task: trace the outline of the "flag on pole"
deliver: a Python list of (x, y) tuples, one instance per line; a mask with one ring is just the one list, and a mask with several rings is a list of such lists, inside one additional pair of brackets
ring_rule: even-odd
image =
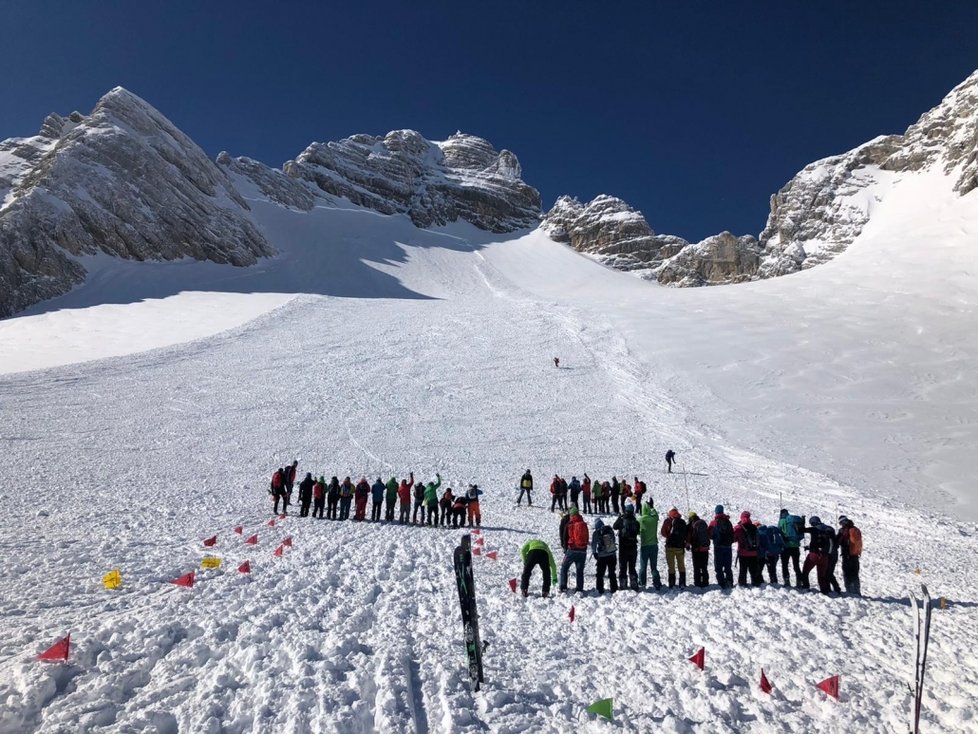
[(69, 656), (70, 646), (70, 634), (59, 640), (46, 650), (39, 655), (38, 659), (42, 661), (67, 661)]
[(603, 717), (610, 721), (613, 720), (613, 698), (607, 698), (605, 699), (601, 699), (587, 707), (586, 711)]
[(102, 580), (103, 582), (103, 586), (107, 589), (116, 589), (121, 586), (122, 580), (120, 569), (113, 569), (104, 575)]
[(215, 535), (203, 541), (203, 545), (206, 547), (214, 547), (217, 543), (217, 536)]
[(516, 578), (511, 578), (508, 582), (510, 588), (513, 593), (516, 593), (518, 582)]
[(769, 694), (772, 692), (773, 688), (767, 678), (762, 667), (761, 671), (760, 682), (760, 688), (763, 693)]
[(192, 571), (187, 574), (172, 580), (170, 583), (187, 588), (192, 588), (194, 584), (195, 572)]
[(238, 570), (241, 573), (251, 573), (250, 562), (246, 560), (241, 564), (239, 565)]
[(258, 544), (258, 535), (256, 534), (251, 536), (245, 540), (245, 544), (256, 545)]
[(705, 647), (701, 647), (692, 657), (688, 658), (690, 662), (697, 666), (701, 670), (703, 670), (705, 665)]
[(824, 680), (817, 684), (817, 687), (828, 695), (838, 700), (839, 696), (839, 692), (840, 676), (834, 675)]

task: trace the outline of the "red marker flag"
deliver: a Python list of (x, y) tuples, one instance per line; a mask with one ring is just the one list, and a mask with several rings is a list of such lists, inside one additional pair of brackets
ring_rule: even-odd
[(576, 615), (576, 611), (574, 606), (572, 605), (569, 611), (569, 619), (571, 623), (573, 623), (575, 619)]
[(202, 541), (205, 547), (211, 547), (217, 545), (217, 536), (216, 535)]
[(276, 523), (276, 521), (273, 517), (272, 519), (270, 519), (268, 523), (267, 522), (268, 527), (274, 527)]
[(188, 588), (192, 588), (194, 584), (195, 572), (191, 570), (191, 572), (171, 581), (172, 584)]
[(287, 517), (286, 513), (282, 512), (278, 517), (279, 517), (279, 520), (283, 520)]
[(251, 573), (250, 562), (246, 560), (238, 568), (239, 573)]
[(292, 538), (293, 537), (289, 536), (283, 540), (282, 545), (286, 547), (292, 547), (293, 545)]
[(70, 632), (66, 637), (62, 638), (38, 656), (38, 659), (42, 661), (67, 661), (69, 656), (70, 644)]
[(284, 546), (280, 545), (275, 550), (273, 555), (277, 557), (281, 557), (283, 554), (283, 547)]
[(705, 647), (701, 647), (699, 651), (689, 658), (689, 661), (696, 665), (700, 670), (704, 670), (705, 660)]
[(480, 556), (481, 556), (481, 548), (477, 547), (473, 547), (471, 551), (473, 555)]
[(234, 528), (234, 532), (239, 535), (243, 534), (243, 528), (242, 526), (238, 526)]
[(498, 553), (497, 551), (493, 551), (486, 554), (486, 557), (492, 560), (497, 560)]
[(485, 541), (484, 542), (484, 538), (480, 537), (478, 537), (473, 543), (473, 545), (478, 546), (483, 546)]
[(838, 700), (839, 696), (839, 689), (840, 677), (837, 675), (828, 678), (817, 684), (817, 687), (828, 695)]
[(510, 588), (513, 593), (516, 593), (518, 582), (516, 578), (511, 578), (508, 582)]
[(245, 544), (256, 545), (258, 544), (258, 535), (256, 534), (251, 536), (245, 540)]
[(481, 530), (479, 529), (473, 529), (470, 531), (472, 535), (480, 536), (481, 534)]
[(760, 686), (761, 691), (767, 694), (771, 693), (773, 689), (766, 676), (763, 669), (761, 669)]

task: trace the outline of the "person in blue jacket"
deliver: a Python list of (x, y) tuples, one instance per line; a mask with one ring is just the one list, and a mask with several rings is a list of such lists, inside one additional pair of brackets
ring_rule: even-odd
[(759, 557), (761, 578), (766, 568), (769, 578), (769, 583), (778, 584), (777, 564), (784, 549), (784, 539), (778, 526), (762, 526), (758, 527)]
[(371, 488), (372, 502), (372, 512), (371, 521), (378, 523), (381, 519), (383, 504), (386, 492), (386, 486), (379, 476)]

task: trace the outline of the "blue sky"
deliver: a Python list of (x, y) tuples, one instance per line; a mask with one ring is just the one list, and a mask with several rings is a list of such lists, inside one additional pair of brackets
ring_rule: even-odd
[(978, 3), (972, 2), (631, 2), (380, 2), (340, 3), (166, 2), (67, 2), (57, 4), (0, 0), (0, 138), (35, 133), (47, 112), (90, 111), (101, 94), (120, 84), (150, 101), (213, 156), (223, 149), (279, 166), (311, 142), (410, 127), (438, 140), (461, 128), (517, 153), (527, 181), (541, 190), (546, 207), (564, 192), (586, 200), (602, 192), (620, 196), (644, 213), (655, 231), (696, 239), (723, 230), (757, 234), (764, 225), (770, 196), (808, 162), (851, 148), (879, 134), (901, 132), (978, 66)]

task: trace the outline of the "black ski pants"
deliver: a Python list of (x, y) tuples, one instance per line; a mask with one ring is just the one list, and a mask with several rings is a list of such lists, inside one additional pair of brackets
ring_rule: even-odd
[(379, 522), (381, 520), (383, 505), (383, 500), (373, 500), (372, 505), (371, 521), (375, 522)]
[(349, 520), (350, 510), (352, 501), (352, 497), (341, 497), (340, 499), (339, 520)]
[(596, 558), (597, 567), (596, 578), (596, 588), (599, 593), (604, 593), (604, 583), (605, 575), (609, 576), (608, 577), (610, 592), (617, 592), (618, 588), (618, 580), (616, 571), (617, 561), (614, 555)]
[(390, 521), (394, 521), (395, 509), (395, 499), (387, 499), (385, 506), (385, 520)]
[(777, 570), (779, 555), (774, 555), (772, 556), (767, 556), (761, 563), (760, 573), (763, 581), (763, 571), (766, 569), (768, 573), (768, 579), (769, 583), (776, 584), (778, 583), (778, 575)]
[(619, 493), (612, 492), (611, 497), (612, 509), (614, 514), (620, 514), (619, 499)]
[(447, 527), (452, 518), (452, 511), (451, 506), (442, 506), (440, 514), (440, 524)]
[(590, 514), (592, 512), (591, 499), (590, 494), (585, 494), (583, 498), (583, 508), (582, 512)]
[(532, 489), (528, 488), (521, 488), (520, 493), (517, 500), (517, 506), (519, 506), (525, 493), (528, 502), (528, 506), (532, 506), (532, 497), (531, 495)]
[(750, 585), (755, 586), (760, 585), (761, 581), (759, 566), (760, 561), (758, 557), (754, 556), (738, 556), (739, 573), (738, 582), (738, 586), (747, 586), (748, 573), (750, 577)]
[(416, 499), (414, 506), (412, 517), (412, 522), (417, 523), (419, 522), (418, 518), (420, 512), (421, 520), (423, 524), (425, 517), (425, 506), (423, 501), (417, 501)]
[(827, 579), (831, 590), (837, 592), (841, 592), (840, 586), (835, 576), (835, 571), (839, 558), (839, 553), (834, 553), (829, 556), (828, 562)]
[(528, 591), (532, 573), (534, 567), (539, 567), (543, 577), (543, 583), (542, 590), (544, 595), (548, 595), (550, 590), (552, 581), (549, 557), (546, 551), (539, 549), (535, 549), (530, 551), (527, 555), (524, 565), (521, 581), (521, 589), (524, 593)]
[(846, 592), (859, 596), (861, 595), (859, 574), (860, 562), (859, 556), (843, 556), (842, 561), (842, 568)]
[(314, 503), (312, 515), (315, 518), (323, 519), (324, 510), (325, 504), (325, 499), (321, 500), (315, 500)]
[(439, 508), (437, 502), (427, 504), (427, 524), (437, 527), (439, 524)]
[(709, 551), (701, 551), (693, 550), (692, 555), (694, 586), (702, 588), (707, 587), (709, 583), (708, 565), (709, 555)]
[(326, 515), (327, 519), (337, 520), (338, 497), (328, 497), (327, 502), (327, 510)]
[(790, 586), (789, 559), (792, 561), (795, 578), (795, 587), (801, 586), (801, 582), (802, 572), (800, 564), (800, 550), (797, 546), (793, 548), (785, 548), (781, 554), (781, 565), (783, 582), (785, 586)]
[(630, 588), (634, 590), (638, 590), (638, 578), (636, 566), (637, 560), (637, 541), (631, 542), (620, 541), (619, 550), (619, 566), (618, 570), (619, 578), (619, 584), (621, 588)]
[(308, 517), (309, 513), (310, 505), (310, 501), (305, 500), (300, 503), (300, 517)]

